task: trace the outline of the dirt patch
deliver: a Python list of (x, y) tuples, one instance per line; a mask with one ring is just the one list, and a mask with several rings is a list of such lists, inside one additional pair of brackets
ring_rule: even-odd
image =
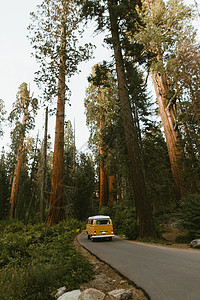
[(176, 226), (172, 226), (175, 224), (168, 223), (170, 224), (166, 224), (163, 229), (163, 235), (162, 233), (163, 238), (164, 238), (168, 241), (172, 243), (175, 243), (177, 237), (182, 236), (184, 236), (186, 233)]
[(93, 264), (94, 268), (94, 279), (87, 283), (81, 285), (80, 290), (84, 290), (88, 288), (94, 288), (99, 290), (106, 294), (107, 293), (113, 290), (118, 289), (122, 289), (131, 290), (133, 295), (133, 299), (136, 300), (145, 300), (150, 298), (140, 289), (136, 287), (136, 286), (121, 275), (107, 264), (101, 261), (95, 256), (93, 255), (78, 243), (77, 239), (75, 239), (74, 242), (77, 251), (81, 253), (83, 255)]

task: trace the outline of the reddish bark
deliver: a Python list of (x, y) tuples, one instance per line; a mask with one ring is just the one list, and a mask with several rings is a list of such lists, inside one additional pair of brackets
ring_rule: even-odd
[(42, 169), (42, 176), (41, 185), (40, 202), (40, 222), (43, 223), (44, 221), (44, 202), (45, 196), (46, 178), (46, 165), (47, 147), (47, 142), (48, 124), (48, 107), (46, 107), (45, 120), (45, 126), (44, 137), (43, 146)]
[(179, 154), (179, 150), (178, 150), (176, 145), (178, 138), (178, 128), (176, 122), (175, 116), (175, 112), (173, 106), (170, 101), (167, 106), (165, 103), (165, 96), (167, 91), (169, 90), (167, 82), (167, 78), (165, 74), (159, 74), (152, 71), (152, 76), (155, 90), (159, 107), (159, 109), (162, 121), (166, 139), (167, 146), (171, 167), (172, 173), (176, 187), (177, 193), (177, 198), (180, 200), (183, 195), (182, 173), (178, 164), (177, 159)]
[[(183, 191), (182, 174), (177, 162), (179, 152), (176, 145), (178, 137), (178, 127), (176, 123), (175, 112), (172, 101), (165, 103), (165, 95), (169, 89), (167, 81), (167, 74), (160, 74), (151, 70), (152, 77), (155, 90), (159, 107), (161, 117), (165, 134), (166, 141), (167, 145), (168, 153), (170, 161), (172, 173), (174, 180), (176, 188), (177, 194), (177, 199), (180, 200), (183, 195)], [(163, 61), (162, 55), (161, 55), (159, 50), (155, 48), (155, 53), (157, 53), (157, 60), (161, 62)], [(149, 9), (151, 10), (151, 1), (147, 0), (147, 4)], [(144, 0), (141, 2), (145, 3)]]
[[(102, 133), (104, 124), (104, 120), (102, 112), (102, 107), (100, 107), (100, 206), (103, 206), (108, 204), (108, 180), (107, 176), (105, 172), (104, 161), (104, 156), (103, 158), (104, 153), (103, 146), (103, 142)], [(101, 102), (101, 92), (99, 89), (98, 96), (98, 100), (100, 104)]]
[(117, 5), (115, 0), (108, 1), (109, 13), (111, 25), (111, 32), (113, 41), (114, 55), (116, 63), (117, 76), (118, 82), (119, 94), (122, 117), (123, 121), (126, 144), (130, 168), (130, 172), (134, 195), (137, 219), (138, 229), (138, 234), (140, 238), (147, 237), (156, 237), (156, 234), (153, 222), (151, 206), (148, 197), (147, 199), (147, 194), (142, 166), (136, 129), (134, 123), (129, 98), (129, 94), (127, 88), (125, 71), (121, 48), (120, 44), (118, 26), (118, 22), (113, 5)]
[[(21, 136), (20, 142), (18, 150), (16, 164), (13, 177), (12, 184), (10, 202), (10, 219), (14, 218), (16, 215), (16, 206), (17, 202), (18, 190), (19, 181), (20, 173), (22, 158), (24, 141), (25, 131), (24, 129), (23, 132)], [(27, 101), (24, 110), (24, 115), (23, 119), (22, 124), (25, 130), (25, 128), (28, 117), (28, 111), (29, 101)]]
[(108, 196), (109, 202), (113, 202), (115, 199), (113, 195), (114, 186), (113, 184), (115, 179), (115, 175), (109, 175), (108, 178)]
[(48, 226), (59, 223), (63, 219), (65, 215), (64, 208), (64, 199), (63, 178), (63, 174), (64, 152), (64, 125), (65, 103), (65, 72), (66, 58), (65, 54), (66, 42), (66, 28), (65, 23), (62, 28), (61, 45), (60, 67), (59, 71), (58, 94), (57, 108), (56, 121), (55, 134), (54, 151), (53, 166), (51, 187), (50, 202), (49, 206), (47, 224)]

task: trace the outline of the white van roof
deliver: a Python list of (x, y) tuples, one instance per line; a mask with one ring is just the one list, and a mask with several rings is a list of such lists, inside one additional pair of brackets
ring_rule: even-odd
[(110, 219), (110, 216), (100, 215), (95, 215), (97, 216), (92, 216), (87, 219)]

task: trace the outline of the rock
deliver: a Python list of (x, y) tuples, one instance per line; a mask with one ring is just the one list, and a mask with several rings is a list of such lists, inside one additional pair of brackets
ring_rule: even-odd
[(196, 239), (192, 241), (191, 240), (190, 247), (195, 248), (200, 248), (200, 239)]
[(81, 291), (79, 290), (72, 290), (74, 291), (67, 292), (62, 295), (58, 298), (56, 299), (59, 300), (78, 300), (80, 295), (81, 295)]
[(58, 289), (57, 290), (56, 295), (55, 293), (55, 298), (57, 298), (64, 294), (66, 290), (66, 289), (65, 285), (64, 287), (62, 287)]
[(89, 288), (89, 289), (84, 290), (78, 298), (78, 300), (104, 300), (105, 298), (105, 294), (102, 292), (98, 290), (93, 288)]
[(121, 289), (117, 289), (115, 290), (114, 290), (108, 293), (108, 298), (106, 299), (111, 300), (127, 300), (132, 299), (132, 292), (129, 290)]

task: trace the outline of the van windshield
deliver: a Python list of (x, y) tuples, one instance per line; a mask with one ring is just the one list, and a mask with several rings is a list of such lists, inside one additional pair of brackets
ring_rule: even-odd
[(103, 225), (108, 224), (109, 225), (110, 224), (110, 220), (97, 220), (96, 223), (98, 225)]

